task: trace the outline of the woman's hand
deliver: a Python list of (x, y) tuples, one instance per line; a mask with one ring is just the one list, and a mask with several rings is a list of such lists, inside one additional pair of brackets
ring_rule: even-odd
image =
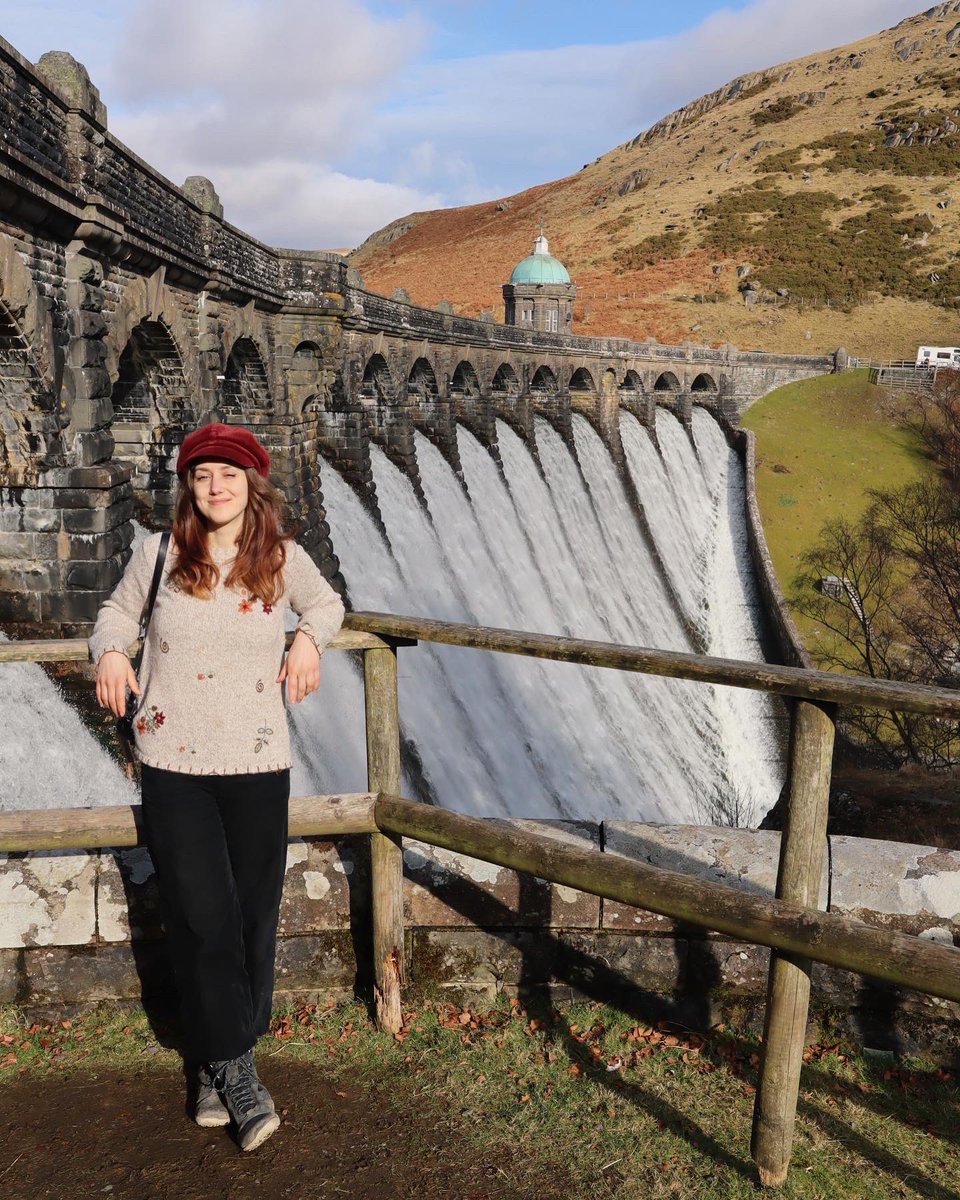
[(99, 660), (96, 671), (96, 697), (100, 706), (109, 708), (116, 717), (121, 717), (126, 709), (126, 689), (138, 696), (142, 695), (130, 659), (120, 651), (106, 651)]
[(298, 703), (307, 695), (317, 690), (320, 679), (320, 654), (312, 640), (302, 631), (296, 635), (276, 681), (281, 684), (286, 679), (288, 701), (292, 704)]

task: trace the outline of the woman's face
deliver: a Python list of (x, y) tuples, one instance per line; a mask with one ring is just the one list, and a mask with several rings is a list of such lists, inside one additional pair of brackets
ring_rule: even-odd
[(216, 530), (222, 533), (231, 532), (235, 524), (237, 536), (242, 528), (243, 515), (248, 503), (249, 492), (247, 475), (244, 469), (228, 462), (211, 461), (195, 464), (189, 474), (189, 482), (195, 505), (211, 530)]

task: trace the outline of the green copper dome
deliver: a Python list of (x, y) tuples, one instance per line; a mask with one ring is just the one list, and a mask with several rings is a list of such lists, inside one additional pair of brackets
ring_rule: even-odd
[(524, 284), (570, 284), (570, 277), (564, 265), (556, 258), (549, 254), (547, 238), (541, 232), (534, 244), (533, 253), (520, 261), (514, 269), (509, 280), (511, 285)]

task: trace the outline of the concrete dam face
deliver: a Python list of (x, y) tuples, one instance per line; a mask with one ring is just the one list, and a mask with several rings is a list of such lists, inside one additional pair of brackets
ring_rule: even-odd
[[(375, 445), (370, 448), (376, 510), (327, 463), (320, 477), (332, 541), (355, 608), (749, 659), (760, 659), (764, 619), (747, 544), (742, 463), (714, 417), (696, 409), (689, 429), (663, 409), (651, 431), (626, 411), (619, 414), (623, 461), (619, 466), (586, 417), (573, 415), (571, 440), (538, 417), (531, 445), (500, 420), (495, 431), (499, 462), (468, 429), (456, 427), (461, 479), (426, 435), (415, 433), (416, 472), (412, 480)], [(779, 704), (763, 694), (434, 645), (400, 650), (400, 712), (406, 752), (405, 792), (474, 815), (755, 824), (776, 801), (784, 774)], [(316, 702), (293, 710), (299, 761), (293, 789), (301, 794), (349, 790), (364, 775), (360, 674), (344, 655), (330, 654), (324, 661), (325, 683)]]

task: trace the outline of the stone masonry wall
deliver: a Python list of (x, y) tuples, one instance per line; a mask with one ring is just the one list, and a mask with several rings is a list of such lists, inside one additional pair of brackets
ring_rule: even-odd
[[(709, 1022), (729, 1003), (758, 1006), (765, 992), (767, 949), (686, 928), (661, 917), (406, 839), (404, 845), (406, 948), (405, 976), (410, 985), (455, 996), (495, 994), (548, 985), (562, 995), (581, 995), (628, 1004), (653, 1016)], [(64, 1005), (169, 994), (171, 986), (149, 853), (138, 848), (94, 853), (38, 853), (0, 857), (0, 1002), (29, 1006)], [(357, 835), (331, 840), (294, 840), (289, 844), (277, 960), (277, 991), (290, 994), (348, 993), (369, 979), (367, 838)], [(960, 946), (960, 852), (832, 836), (819, 900), (825, 908), (876, 925)], [(581, 822), (517, 821), (519, 827), (763, 895), (774, 895), (780, 834), (731, 829)], [(944, 1057), (960, 1049), (960, 1007), (818, 965), (814, 974), (815, 1005), (844, 1013), (853, 1034), (873, 1045), (928, 1046)]]

